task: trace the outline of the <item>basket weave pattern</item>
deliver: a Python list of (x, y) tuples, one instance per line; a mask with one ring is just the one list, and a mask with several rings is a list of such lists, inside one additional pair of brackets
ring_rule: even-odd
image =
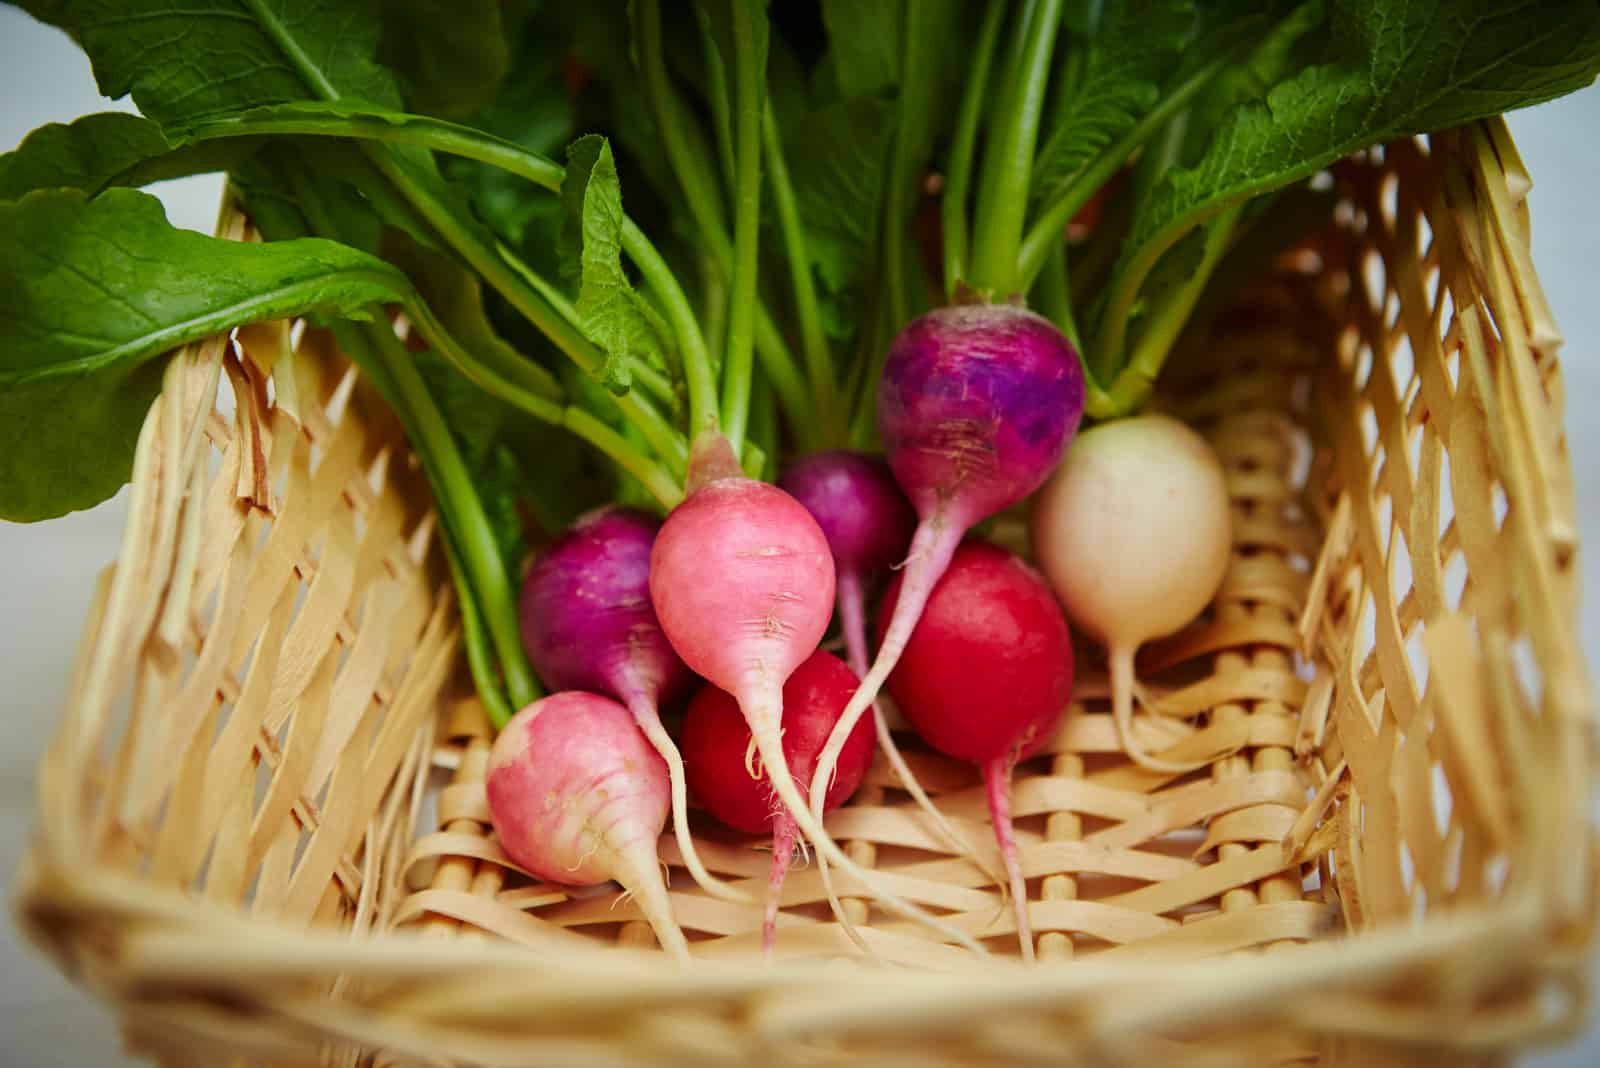
[[(41, 830), (18, 896), (23, 925), (74, 976), (115, 1005), (134, 1046), (173, 1065), (264, 1064), (1063, 1063), (1495, 1063), (1520, 1044), (1565, 1033), (1580, 1017), (1595, 904), (1591, 696), (1575, 630), (1577, 561), (1555, 330), (1528, 258), (1527, 177), (1499, 121), (1353, 158), (1334, 173), (1341, 206), (1328, 227), (1176, 354), (1159, 402), (1207, 433), (1228, 470), (1237, 544), (1222, 590), (1204, 618), (1141, 655), (1140, 740), (1159, 756), (1203, 765), (1187, 776), (1141, 770), (1117, 746), (1101, 667), (1085, 650), (1073, 704), (1053, 745), (1017, 770), (1014, 802), (1040, 967), (1022, 968), (975, 771), (910, 745), (907, 760), (982, 863), (957, 855), (914, 809), (882, 763), (829, 829), (888, 886), (985, 941), (995, 955), (983, 961), (875, 908), (861, 886), (839, 880), (851, 918), (893, 973), (827, 959), (854, 955), (811, 866), (796, 868), (785, 889), (776, 965), (758, 961), (760, 909), (709, 899), (687, 877), (667, 836), (673, 907), (700, 961), (686, 973), (670, 966), (632, 904), (537, 882), (514, 868), (492, 840), (482, 786), (490, 732), (459, 671), (453, 606), (423, 482), (391, 416), (320, 331), (267, 324), (181, 352), (143, 429), (122, 556), (99, 585), (64, 724), (41, 769)], [(767, 856), (697, 820), (706, 865), (760, 894)], [(1002, 521), (993, 536), (1021, 548), (1020, 525)], [(237, 212), (223, 213), (229, 237), (247, 237)]]

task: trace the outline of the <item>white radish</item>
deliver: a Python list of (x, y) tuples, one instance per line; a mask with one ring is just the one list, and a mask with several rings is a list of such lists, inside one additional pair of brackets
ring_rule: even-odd
[(1193, 621), (1213, 598), (1228, 568), (1232, 543), (1230, 503), (1225, 476), (1217, 456), (1199, 434), (1170, 416), (1147, 414), (1098, 426), (1080, 435), (1035, 501), (1030, 535), (1035, 556), (1076, 626), (1098, 640), (1107, 651), (1116, 728), (1125, 751), (1136, 764), (1160, 772), (1184, 772), (1198, 765), (1169, 762), (1149, 755), (1133, 736), (1134, 656), (1144, 642), (1174, 633)]

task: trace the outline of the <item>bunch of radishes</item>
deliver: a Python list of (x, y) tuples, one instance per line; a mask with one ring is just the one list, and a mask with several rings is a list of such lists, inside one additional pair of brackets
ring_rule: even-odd
[[(903, 715), (930, 747), (981, 768), (1025, 958), (1032, 955), (1025, 883), (1008, 807), (1013, 767), (1049, 741), (1070, 696), (1074, 666), (1066, 613), (1107, 648), (1118, 728), (1132, 759), (1166, 771), (1182, 768), (1149, 758), (1131, 735), (1132, 653), (1142, 641), (1177, 630), (1200, 612), (1220, 583), (1230, 547), (1228, 502), (1218, 462), (1196, 434), (1169, 418), (1145, 415), (1087, 431), (1061, 462), (1083, 409), (1084, 383), (1077, 352), (1050, 322), (1018, 306), (977, 303), (942, 308), (911, 322), (894, 341), (880, 381), (878, 420), (888, 465), (854, 453), (822, 453), (795, 464), (779, 487), (743, 476), (724, 438), (709, 430), (694, 444), (687, 497), (660, 525), (644, 514), (611, 509), (585, 519), (545, 554), (528, 576), (523, 603), (525, 642), (539, 674), (560, 693), (528, 706), (501, 733), (486, 784), (494, 824), (508, 856), (542, 878), (574, 885), (615, 879), (635, 896), (665, 948), (686, 957), (687, 944), (672, 918), (655, 851), (670, 811), (685, 864), (708, 893), (745, 901), (749, 895), (712, 877), (698, 859), (686, 820), (688, 787), (711, 813), (736, 830), (772, 832), (774, 853), (762, 942), (772, 947), (779, 891), (799, 833), (826, 863), (846, 869), (886, 907), (978, 951), (971, 937), (882, 888), (836, 846), (820, 819), (857, 789), (870, 761), (871, 737), (861, 719), (886, 681)], [(1055, 471), (1033, 510), (1033, 549), (1049, 580), (995, 545), (964, 537), (973, 525), (1031, 495)], [(864, 584), (902, 564), (884, 599), (876, 658), (867, 666)], [(680, 751), (661, 723), (659, 704), (687, 690), (696, 674), (707, 683), (689, 705)], [(835, 595), (852, 669), (818, 648), (835, 609)], [(879, 712), (877, 734), (913, 794), (931, 808), (901, 762)]]

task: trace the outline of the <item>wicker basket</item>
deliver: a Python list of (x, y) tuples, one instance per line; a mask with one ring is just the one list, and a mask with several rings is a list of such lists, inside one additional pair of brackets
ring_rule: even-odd
[[(669, 835), (673, 906), (700, 959), (686, 972), (671, 966), (630, 904), (535, 882), (512, 867), (489, 834), (481, 783), (490, 733), (460, 671), (454, 609), (424, 482), (383, 404), (319, 332), (266, 326), (184, 350), (142, 429), (121, 558), (99, 584), (61, 732), (42, 762), (39, 833), (19, 891), (20, 922), (67, 973), (115, 1006), (132, 1048), (173, 1065), (1048, 1064), (1500, 1063), (1519, 1046), (1569, 1037), (1582, 1022), (1596, 901), (1591, 694), (1575, 631), (1576, 549), (1556, 332), (1528, 258), (1527, 176), (1500, 121), (1364, 154), (1334, 171), (1341, 204), (1329, 225), (1176, 356), (1163, 402), (1208, 433), (1228, 468), (1238, 545), (1213, 612), (1142, 658), (1151, 698), (1137, 730), (1148, 749), (1208, 766), (1186, 777), (1145, 772), (1121, 756), (1092, 659), (1055, 744), (1019, 771), (1014, 795), (1040, 965), (1021, 967), (1001, 891), (980, 868), (947, 852), (881, 767), (831, 830), (897, 890), (988, 941), (994, 957), (977, 959), (851, 897), (845, 904), (893, 973), (860, 962), (827, 911), (815, 869), (789, 879), (775, 963), (758, 958), (760, 911), (708, 899), (684, 875)], [(913, 748), (912, 765), (957, 826), (994, 859), (973, 771)], [(747, 842), (702, 827), (707, 865), (761, 887), (767, 860)], [(248, 236), (236, 212), (223, 213), (229, 237)]]

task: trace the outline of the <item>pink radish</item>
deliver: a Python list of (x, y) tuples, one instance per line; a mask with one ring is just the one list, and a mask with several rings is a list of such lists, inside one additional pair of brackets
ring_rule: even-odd
[[(790, 775), (781, 745), (782, 687), (794, 670), (811, 655), (827, 629), (835, 593), (835, 572), (825, 536), (807, 510), (779, 487), (743, 477), (726, 438), (714, 431), (698, 437), (692, 450), (687, 498), (667, 518), (652, 549), (649, 579), (652, 602), (669, 641), (691, 669), (736, 698), (772, 788), (820, 855), (853, 875), (887, 907), (981, 953), (982, 949), (969, 936), (875, 885), (878, 880), (844, 855), (805, 802)], [(861, 949), (871, 952), (841, 913), (841, 922)]]
[(569, 691), (541, 699), (521, 711), (503, 728), (490, 753), (485, 787), (492, 823), (502, 849), (517, 864), (542, 879), (573, 886), (591, 886), (615, 879), (634, 897), (663, 947), (682, 962), (690, 960), (686, 940), (673, 917), (658, 863), (657, 845), (670, 809), (670, 789), (666, 765), (645, 739), (628, 711), (612, 699), (580, 691)]
[[(693, 795), (713, 816), (734, 829), (754, 833), (770, 830), (773, 836), (773, 856), (763, 928), (763, 951), (772, 953), (781, 891), (796, 844), (796, 822), (774, 793), (765, 776), (753, 778), (745, 771), (745, 757), (753, 738), (734, 697), (713, 686), (706, 686), (691, 701), (683, 723), (682, 738)], [(783, 688), (782, 746), (790, 776), (806, 782), (832, 727), (860, 681), (850, 668), (828, 653), (816, 651), (792, 673)], [(863, 781), (872, 757), (872, 738), (863, 722), (847, 741), (833, 785), (826, 795), (825, 810), (830, 811), (847, 801)]]
[(683, 760), (660, 720), (659, 705), (688, 691), (694, 677), (662, 633), (649, 597), (649, 557), (660, 523), (646, 512), (609, 506), (584, 515), (544, 553), (526, 577), (521, 599), (522, 635), (530, 660), (547, 686), (554, 690), (584, 690), (609, 696), (623, 703), (669, 768), (674, 829), (680, 852), (693, 879), (710, 893), (723, 898), (746, 903), (750, 898), (709, 875), (700, 860), (689, 829)]
[(1133, 737), (1134, 655), (1143, 642), (1176, 632), (1199, 615), (1218, 590), (1230, 561), (1232, 540), (1229, 491), (1220, 461), (1201, 436), (1170, 416), (1149, 414), (1101, 425), (1083, 434), (1037, 499), (1032, 516), (1031, 539), (1034, 553), (1074, 622), (1104, 645), (1108, 654), (1115, 723), (1125, 751), (1137, 764), (1155, 771), (1180, 774), (1201, 765), (1156, 759)]
[(894, 616), (884, 632), (876, 658), (822, 753), (810, 790), (815, 800), (830, 776), (843, 742), (899, 660), (933, 587), (970, 526), (1026, 497), (1047, 478), (1079, 424), (1084, 401), (1084, 377), (1076, 351), (1059, 329), (1037, 314), (1013, 305), (965, 304), (934, 310), (905, 325), (890, 347), (878, 389), (878, 423), (890, 466), (919, 516)]
[[(1010, 883), (1022, 956), (1031, 961), (1034, 955), (1026, 889), (1010, 814), (1010, 780), (1017, 761), (1031, 755), (1049, 741), (1071, 695), (1074, 658), (1067, 623), (1044, 577), (1005, 550), (987, 543), (971, 540), (960, 546), (933, 591), (887, 685), (903, 712), (927, 744), (948, 755), (978, 765), (983, 771), (995, 835)], [(908, 581), (897, 580), (887, 593), (879, 630), (892, 626)]]

